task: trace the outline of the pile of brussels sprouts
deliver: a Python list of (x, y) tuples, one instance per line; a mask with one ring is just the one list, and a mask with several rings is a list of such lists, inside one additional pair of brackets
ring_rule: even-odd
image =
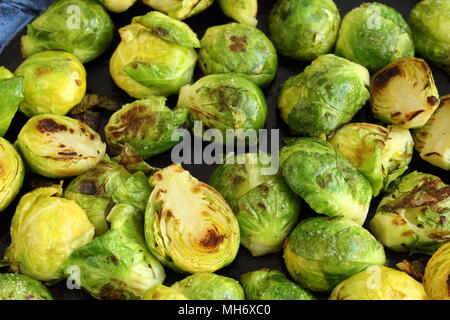
[[(153, 11), (133, 18), (128, 25), (117, 29), (121, 40), (110, 59), (110, 74), (115, 84), (135, 100), (118, 108), (105, 106), (112, 114), (102, 128), (90, 124), (90, 107), (108, 105), (107, 98), (87, 92), (85, 63), (100, 57), (109, 47), (116, 31), (107, 10), (120, 14), (132, 6), (136, 0), (58, 0), (30, 24), (20, 42), (24, 60), (13, 73), (0, 66), (0, 212), (19, 197), (10, 228), (11, 243), (0, 260), (0, 299), (48, 300), (53, 298), (47, 287), (61, 281), (83, 288), (95, 299), (193, 300), (315, 300), (315, 295), (335, 300), (450, 299), (450, 186), (433, 174), (407, 170), (415, 149), (430, 166), (450, 170), (450, 95), (439, 95), (428, 62), (450, 72), (450, 0), (421, 0), (406, 19), (393, 8), (376, 2), (363, 4), (342, 16), (333, 0), (277, 0), (269, 14), (267, 35), (257, 27), (257, 0), (217, 0), (224, 14), (237, 22), (210, 27), (201, 39), (184, 20), (209, 8), (214, 0), (143, 0)], [(145, 161), (174, 147), (180, 140), (171, 139), (177, 129), (192, 129), (194, 121), (200, 120), (207, 129), (264, 129), (269, 109), (263, 91), (276, 78), (279, 55), (311, 63), (300, 73), (286, 80), (278, 90), (278, 111), (294, 137), (287, 139), (278, 159), (267, 153), (231, 154), (216, 168), (207, 184), (195, 178), (179, 164), (166, 163), (164, 168), (155, 168)], [(262, 268), (240, 275), (240, 281), (214, 273), (235, 261), (241, 244), (255, 257), (281, 252), (286, 270)], [(431, 256), (422, 274), (410, 270), (413, 263), (406, 261), (396, 269), (387, 267), (386, 250)], [(13, 142), (2, 138), (13, 125), (17, 110), (29, 118)], [(367, 102), (377, 123), (350, 122)], [(30, 191), (19, 193), (27, 174), (47, 178)], [(173, 284), (165, 282), (167, 269), (186, 276)], [(264, 173), (272, 161), (279, 161), (280, 171), (272, 176)], [(166, 105), (166, 96), (179, 95), (175, 109)], [(300, 211), (308, 205), (317, 215), (305, 218)], [(205, 76), (193, 81), (194, 70), (197, 64)], [(376, 206), (375, 214), (368, 220), (369, 207)]]

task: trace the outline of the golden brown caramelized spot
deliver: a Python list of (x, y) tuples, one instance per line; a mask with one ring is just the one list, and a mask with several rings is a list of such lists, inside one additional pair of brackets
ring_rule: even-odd
[(108, 257), (108, 260), (115, 265), (116, 265), (120, 262), (119, 261), (116, 256), (112, 255), (113, 256)]
[(83, 194), (91, 195), (95, 195), (97, 193), (97, 189), (95, 181), (83, 180), (80, 182), (79, 188), (79, 192)]
[(238, 37), (236, 36), (231, 36), (230, 39), (233, 43), (228, 47), (233, 51), (244, 52), (246, 51), (247, 41), (247, 37), (245, 36)]
[(438, 102), (438, 98), (434, 96), (429, 96), (428, 98), (427, 96), (427, 101), (429, 104), (433, 106)]
[(436, 232), (428, 234), (428, 237), (431, 239), (439, 241), (449, 241), (450, 239), (450, 231), (439, 231), (437, 232)]
[(224, 235), (220, 235), (216, 229), (211, 229), (206, 232), (206, 234), (202, 240), (200, 240), (200, 243), (202, 247), (213, 249), (219, 246), (223, 241), (225, 237)]
[(406, 117), (408, 120), (412, 120), (417, 117), (417, 116), (423, 112), (427, 111), (425, 110), (416, 110), (418, 111), (414, 111), (407, 114)]
[(393, 66), (395, 67), (388, 68), (382, 71), (375, 77), (374, 82), (376, 88), (380, 89), (386, 86), (387, 83), (393, 78), (401, 74), (401, 69), (397, 66)]
[(412, 277), (413, 278), (420, 282), (422, 281), (424, 275), (426, 262), (426, 259), (421, 259), (417, 260), (409, 261), (406, 259), (396, 265), (398, 269), (406, 273)]
[(414, 235), (414, 231), (408, 230), (410, 231), (406, 231), (402, 233), (401, 232), (401, 236), (408, 237)]
[(65, 125), (57, 123), (57, 122), (52, 119), (42, 119), (37, 122), (36, 128), (39, 132), (43, 133), (50, 132), (52, 133), (62, 131), (67, 131), (67, 127)]
[(393, 118), (398, 117), (402, 115), (402, 112), (394, 112), (393, 114), (392, 112), (390, 116)]
[(124, 295), (123, 290), (114, 288), (114, 286), (109, 283), (106, 283), (100, 290), (100, 298), (103, 300), (125, 300), (126, 298), (125, 293)]
[(82, 85), (82, 81), (78, 79), (76, 79), (75, 82), (77, 86), (81, 86)]

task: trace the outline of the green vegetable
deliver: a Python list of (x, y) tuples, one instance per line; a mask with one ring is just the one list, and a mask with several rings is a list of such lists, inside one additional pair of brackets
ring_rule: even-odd
[(234, 20), (240, 23), (256, 27), (257, 23), (256, 17), (258, 8), (258, 4), (257, 0), (219, 0), (219, 4), (224, 14), (228, 16)]
[(0, 212), (7, 208), (16, 196), (21, 188), (24, 180), (25, 171), (23, 162), (19, 154), (13, 146), (5, 139), (0, 137)]
[(108, 10), (116, 13), (120, 13), (128, 10), (136, 1), (137, 0), (99, 0), (106, 9)]
[(2, 98), (2, 102), (0, 110), (0, 137), (4, 136), (8, 129), (14, 116), (17, 111), (19, 106), (23, 100), (24, 95), (23, 78), (19, 77), (14, 77), (14, 75), (5, 68), (0, 66), (0, 95)]
[(142, 299), (143, 300), (190, 300), (187, 298), (182, 294), (173, 288), (158, 284), (149, 289), (145, 294)]
[(156, 10), (163, 12), (169, 15), (172, 19), (183, 20), (199, 13), (207, 9), (213, 2), (213, 0), (143, 0), (143, 3), (151, 7)]
[(4, 273), (0, 275), (0, 300), (53, 300), (51, 294), (45, 286), (38, 281), (28, 277), (28, 276), (10, 273)]

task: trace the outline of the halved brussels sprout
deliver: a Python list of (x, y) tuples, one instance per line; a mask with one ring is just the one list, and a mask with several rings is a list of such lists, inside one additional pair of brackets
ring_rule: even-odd
[(219, 0), (219, 4), (224, 14), (228, 16), (234, 20), (240, 23), (256, 27), (258, 22), (256, 18), (258, 9), (258, 5), (257, 0)]
[(422, 59), (409, 57), (404, 57), (394, 61), (381, 70), (373, 76), (370, 89), (371, 93), (371, 108), (375, 117), (386, 123), (397, 124), (405, 128), (418, 128), (423, 126), (428, 120), (439, 104), (439, 95), (433, 77), (431, 70), (426, 62)]
[(441, 245), (445, 242), (450, 241), (450, 187), (441, 181), (439, 177), (415, 171), (399, 179), (392, 191), (382, 199), (373, 218), (370, 223), (370, 227), (377, 239), (390, 249), (399, 252), (419, 252), (431, 255)]
[(411, 12), (409, 17), (408, 22), (412, 30), (415, 46), (418, 53), (425, 58), (433, 62), (444, 69), (450, 75), (450, 2), (447, 0), (425, 0), (417, 3)]
[(436, 166), (437, 166), (445, 170), (450, 170), (450, 129), (449, 125), (450, 113), (450, 95), (445, 96), (440, 98), (440, 105), (436, 111), (431, 116), (424, 126), (413, 131), (413, 136), (415, 143), (416, 150), (420, 153), (421, 158)]
[(272, 41), (280, 54), (294, 59), (303, 60), (313, 60), (322, 55), (332, 51), (337, 38), (338, 33), (341, 20), (340, 13), (333, 0), (279, 0), (273, 7), (269, 16), (269, 25), (268, 29), (269, 37)]
[(5, 68), (0, 66), (0, 97), (2, 97), (0, 112), (0, 137), (3, 137), (7, 131), (16, 112), (17, 112), (18, 108), (24, 97), (24, 93), (23, 78), (19, 77), (15, 77), (10, 71)]
[(191, 300), (245, 300), (245, 296), (244, 291), (239, 282), (231, 278), (210, 273), (204, 272), (206, 273), (196, 273), (187, 277), (182, 280), (175, 283), (171, 288), (175, 289)]
[(269, 167), (272, 159), (270, 155), (262, 153), (258, 154), (250, 153), (232, 157), (231, 164), (225, 163), (217, 168), (212, 174), (209, 183), (222, 194), (233, 210), (239, 224), (241, 239), (241, 244), (249, 250), (254, 257), (281, 251), (284, 240), (297, 223), (300, 210), (300, 200), (290, 189), (281, 175), (264, 175), (264, 169)]
[(331, 293), (330, 300), (428, 300), (427, 295), (422, 285), (411, 277), (405, 273), (397, 270), (382, 266), (370, 266), (365, 270), (341, 282)]
[(116, 204), (108, 216), (108, 220), (111, 224), (111, 230), (72, 253), (70, 257), (65, 261), (61, 269), (64, 275), (78, 280), (80, 286), (90, 293), (95, 299), (109, 300), (140, 299), (152, 287), (163, 282), (165, 278), (164, 269), (157, 259), (151, 255), (146, 246), (143, 231), (143, 214), (134, 207), (126, 204)]
[(21, 112), (30, 117), (38, 114), (49, 113), (63, 115), (67, 114), (73, 107), (82, 101), (86, 91), (86, 70), (74, 55), (66, 52), (58, 51), (43, 51), (30, 56), (15, 70), (15, 75), (23, 77), (24, 91), (24, 99), (19, 107)]
[(375, 2), (371, 3), (364, 3), (359, 7), (352, 10), (344, 16), (338, 35), (335, 52), (338, 55), (360, 64), (365, 67), (371, 72), (376, 72), (388, 64), (396, 59), (407, 56), (414, 56), (415, 50), (411, 31), (408, 25), (399, 12), (392, 8), (380, 3)]
[(248, 25), (237, 23), (231, 23), (208, 28), (200, 42), (201, 46), (199, 54), (199, 65), (205, 75), (227, 73), (235, 73), (244, 77), (261, 87), (265, 87), (274, 79), (277, 69), (278, 63), (278, 59), (276, 51), (272, 43), (263, 32), (256, 28)]
[(171, 18), (179, 20), (183, 20), (187, 18), (197, 14), (203, 11), (208, 8), (212, 4), (214, 0), (143, 0), (143, 3), (157, 10), (168, 14)]
[(119, 29), (121, 41), (110, 60), (110, 72), (114, 82), (131, 96), (138, 99), (146, 98), (157, 95), (165, 96), (176, 94), (182, 86), (191, 82), (197, 58), (197, 53), (193, 48), (198, 45), (198, 40), (188, 25), (181, 22), (172, 20), (160, 13), (151, 12), (146, 15), (134, 18), (131, 24)]
[(333, 146), (365, 176), (372, 186), (373, 196), (377, 196), (381, 190), (386, 190), (390, 183), (403, 174), (407, 169), (412, 157), (414, 144), (410, 131), (397, 126), (390, 126), (386, 128), (381, 126), (368, 123), (349, 123), (340, 128), (329, 141)]
[[(47, 10), (27, 26), (27, 34), (21, 38), (22, 54), (26, 57), (37, 52), (49, 50), (54, 50), (70, 52), (75, 56), (83, 63), (90, 61), (101, 55), (109, 46), (113, 38), (114, 26), (109, 16), (102, 6), (97, 0), (59, 0), (51, 4)], [(42, 86), (36, 86), (41, 90)], [(56, 80), (57, 84), (61, 84), (60, 82)]]
[(129, 143), (142, 157), (148, 157), (156, 155), (166, 151), (178, 144), (179, 140), (172, 140), (172, 136), (173, 132), (180, 128), (189, 128), (191, 124), (189, 111), (184, 109), (180, 109), (173, 111), (165, 105), (166, 97), (152, 97), (147, 99), (138, 100), (124, 106), (112, 115), (104, 129), (107, 143), (111, 154), (119, 155), (124, 147), (125, 143)]
[(277, 270), (263, 269), (247, 273), (241, 276), (241, 283), (244, 289), (246, 298), (248, 300), (316, 300), (308, 291), (286, 278), (286, 276), (281, 272)]
[(278, 105), (283, 119), (287, 124), (291, 132), (295, 134), (304, 134), (312, 136), (329, 135), (339, 126), (350, 121), (353, 117), (362, 107), (370, 97), (368, 88), (370, 81), (369, 73), (364, 67), (334, 55), (330, 54), (321, 56), (313, 61), (311, 65), (306, 67), (303, 72), (290, 78), (282, 84), (278, 98)]
[(99, 0), (107, 10), (117, 13), (120, 13), (125, 11), (129, 9), (136, 1), (137, 0)]
[(364, 176), (328, 142), (317, 138), (297, 138), (281, 150), (280, 160), (281, 172), (287, 183), (295, 193), (304, 199), (315, 212), (332, 217), (347, 217), (362, 225), (367, 215), (372, 195), (372, 189), (370, 184)]
[(41, 175), (48, 177), (65, 177), (78, 175), (94, 167), (104, 156), (106, 147), (99, 135), (83, 122), (64, 116), (48, 114), (44, 114), (30, 118), (19, 133), (16, 144), (23, 158), (32, 170)]
[(145, 293), (142, 299), (143, 300), (189, 300), (189, 299), (177, 290), (167, 286), (160, 284), (154, 286)]
[(433, 255), (426, 265), (423, 283), (426, 292), (431, 300), (450, 300), (450, 285), (448, 280), (450, 277), (450, 243), (446, 243), (439, 248)]
[(51, 293), (48, 290), (42, 283), (27, 276), (18, 274), (10, 273), (0, 274), (0, 300), (53, 300)]
[(25, 171), (23, 162), (19, 154), (13, 146), (5, 139), (0, 137), (0, 212), (4, 210), (13, 200), (21, 188), (24, 179)]
[(372, 265), (384, 265), (386, 261), (385, 253), (382, 245), (365, 229), (349, 219), (343, 218), (335, 218), (318, 217), (302, 220), (289, 236), (285, 246), (284, 259), (287, 269), (294, 280), (304, 287), (316, 291), (328, 291), (347, 278), (363, 270)]
[(66, 259), (72, 252), (90, 242), (94, 235), (94, 227), (89, 221), (84, 210), (73, 201), (61, 198), (62, 190), (61, 184), (36, 189), (26, 194), (21, 198), (11, 223), (11, 243), (5, 254), (5, 260), (14, 272), (19, 272), (37, 280), (48, 281), (61, 278), (60, 268)]
[(154, 188), (151, 194), (147, 205), (145, 217), (145, 234), (148, 247), (157, 258), (165, 265), (176, 271), (192, 273), (199, 272), (213, 272), (226, 266), (235, 259), (239, 246), (239, 228), (238, 223), (232, 211), (219, 192), (208, 185), (199, 181), (176, 163), (157, 172), (151, 177), (150, 182)]

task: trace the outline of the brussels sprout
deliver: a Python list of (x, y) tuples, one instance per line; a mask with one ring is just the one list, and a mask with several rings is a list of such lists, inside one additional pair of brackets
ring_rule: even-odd
[(209, 7), (215, 0), (143, 0), (143, 3), (157, 10), (168, 14), (171, 18), (179, 20), (183, 20), (187, 18), (197, 14), (203, 11)]
[(278, 98), (278, 105), (283, 119), (287, 124), (291, 132), (295, 134), (304, 134), (313, 136), (330, 135), (337, 127), (350, 121), (370, 97), (368, 88), (370, 80), (369, 73), (364, 67), (339, 57), (330, 54), (321, 56), (315, 60), (299, 74), (290, 78), (282, 85)]
[(71, 108), (80, 103), (85, 95), (86, 89), (86, 71), (81, 63), (77, 60), (75, 56), (69, 53), (60, 51), (45, 51), (34, 54), (30, 56), (16, 69), (15, 74), (23, 77), (24, 91), (24, 99), (19, 107), (22, 112), (29, 117), (39, 114), (48, 113), (63, 115), (67, 114)]
[(120, 13), (125, 11), (129, 9), (136, 1), (137, 0), (99, 0), (107, 10), (117, 13)]
[(345, 125), (337, 131), (329, 141), (333, 146), (365, 176), (372, 186), (373, 196), (377, 196), (381, 190), (386, 190), (390, 183), (403, 174), (407, 169), (412, 157), (414, 144), (410, 131), (397, 126), (389, 126), (387, 129), (381, 126), (368, 123), (350, 123)]
[(290, 235), (285, 246), (284, 255), (285, 264), (292, 278), (302, 286), (315, 291), (328, 291), (345, 279), (365, 269), (371, 265), (383, 265), (386, 261), (385, 253), (382, 246), (368, 231), (349, 219), (343, 218), (335, 218), (317, 217), (306, 219), (300, 222)]
[(19, 133), (16, 144), (25, 161), (34, 172), (47, 177), (65, 177), (78, 175), (88, 170), (93, 167), (101, 160), (105, 153), (106, 146), (101, 140), (99, 134), (94, 131), (88, 126), (82, 122), (68, 117), (57, 115), (45, 114), (32, 117), (28, 120)]
[(199, 63), (200, 67), (205, 74), (235, 73), (245, 77), (261, 87), (266, 87), (274, 78), (277, 70), (278, 60), (276, 51), (272, 43), (263, 32), (256, 28), (248, 25), (236, 23), (230, 23), (224, 25), (209, 27), (201, 40), (201, 48), (199, 54)]
[(157, 172), (151, 177), (150, 182), (154, 188), (151, 194), (147, 205), (145, 217), (145, 233), (147, 244), (152, 253), (165, 265), (176, 271), (192, 273), (199, 272), (213, 272), (229, 264), (235, 259), (239, 246), (239, 228), (238, 223), (232, 211), (220, 194), (215, 189), (193, 177), (178, 164), (174, 164)]
[(449, 0), (425, 0), (417, 3), (411, 12), (408, 21), (411, 28), (417, 52), (422, 56), (443, 68), (446, 72), (450, 74), (450, 4)]
[(20, 104), (23, 100), (24, 94), (23, 79), (20, 77), (15, 77), (10, 71), (5, 68), (0, 66), (0, 97), (2, 97), (2, 101), (0, 111), (0, 137), (3, 137), (7, 131), (15, 114), (17, 111)]
[(180, 292), (191, 300), (245, 300), (245, 296), (244, 291), (239, 282), (231, 278), (210, 273), (204, 272), (206, 273), (196, 273), (187, 277), (182, 280), (175, 283), (172, 288)]
[(247, 300), (316, 300), (310, 293), (293, 282), (287, 279), (284, 274), (277, 270), (263, 269), (247, 273), (241, 276), (241, 283), (244, 289)]
[(152, 97), (147, 99), (139, 100), (123, 106), (120, 110), (114, 113), (105, 127), (105, 133), (108, 146), (111, 153), (115, 155), (120, 154), (126, 141), (143, 157), (149, 157), (159, 154), (168, 150), (180, 141), (172, 140), (172, 133), (179, 128), (190, 127), (190, 120), (189, 111), (184, 109), (173, 111), (165, 105), (166, 97)]
[(431, 300), (450, 300), (450, 292), (449, 287), (450, 287), (448, 279), (450, 278), (450, 243), (446, 243), (439, 248), (433, 255), (426, 265), (423, 284), (426, 292)]
[(343, 216), (351, 219), (362, 225), (367, 215), (372, 195), (371, 185), (365, 177), (329, 143), (317, 138), (298, 138), (281, 150), (280, 160), (281, 172), (287, 183), (295, 193), (304, 199), (315, 212), (332, 217), (339, 217)]
[(74, 252), (63, 264), (62, 271), (66, 277), (74, 276), (75, 272), (79, 277), (79, 285), (91, 294), (95, 299), (110, 300), (139, 299), (152, 287), (163, 282), (165, 277), (164, 269), (157, 259), (153, 257), (146, 247), (143, 231), (143, 216), (135, 207), (125, 204), (116, 204), (108, 216), (108, 220), (111, 224), (111, 230)]
[(37, 280), (48, 281), (61, 278), (60, 268), (64, 261), (72, 252), (90, 242), (94, 235), (94, 227), (89, 221), (84, 210), (73, 201), (61, 198), (62, 188), (59, 184), (53, 186), (36, 189), (26, 194), (21, 198), (11, 223), (11, 243), (5, 254), (5, 258), (14, 272), (20, 272)]
[(273, 42), (278, 51), (283, 55), (294, 59), (303, 60), (313, 60), (322, 55), (331, 52), (336, 41), (341, 19), (339, 11), (333, 0), (279, 0), (273, 7), (269, 16), (269, 25), (268, 27), (269, 37)]
[(14, 147), (5, 139), (0, 137), (0, 212), (4, 210), (13, 200), (21, 188), (24, 179), (25, 171), (23, 162), (20, 156)]
[(399, 179), (392, 191), (382, 199), (373, 218), (370, 223), (370, 227), (377, 239), (390, 249), (399, 252), (419, 252), (431, 255), (441, 245), (445, 242), (450, 241), (450, 186), (446, 185), (436, 176), (415, 171)]
[(258, 23), (256, 17), (258, 9), (258, 5), (257, 0), (219, 0), (219, 4), (224, 14), (228, 16), (234, 20), (240, 23), (256, 27), (257, 23)]
[(226, 136), (226, 129), (243, 129), (236, 132), (237, 137), (241, 139), (245, 139), (245, 130), (250, 129), (258, 130), (264, 127), (268, 113), (268, 109), (264, 95), (260, 88), (250, 81), (242, 77), (235, 74), (218, 74), (203, 77), (193, 84), (182, 87), (180, 93), (177, 105), (177, 109), (185, 108), (190, 110), (193, 117), (196, 120), (202, 121), (203, 126), (220, 130)]
[(188, 298), (181, 293), (174, 289), (160, 284), (158, 284), (149, 289), (144, 295), (142, 299), (143, 300), (189, 300)]
[(413, 136), (415, 143), (416, 150), (420, 153), (421, 158), (436, 166), (437, 166), (445, 170), (450, 170), (450, 128), (447, 121), (450, 119), (450, 95), (445, 96), (440, 98), (440, 105), (436, 111), (431, 116), (423, 127), (413, 131)]
[(371, 93), (371, 108), (375, 117), (386, 123), (397, 124), (405, 128), (418, 128), (423, 126), (428, 120), (439, 104), (439, 96), (436, 88), (431, 70), (425, 61), (419, 58), (405, 57), (394, 61), (381, 70), (373, 76), (370, 89)]
[(338, 35), (335, 52), (338, 55), (360, 64), (367, 68), (371, 72), (376, 72), (388, 64), (396, 59), (407, 56), (414, 56), (415, 51), (410, 28), (399, 12), (392, 8), (377, 2), (371, 3), (364, 3), (359, 7), (354, 9), (344, 16)]
[(212, 174), (209, 183), (222, 194), (233, 210), (239, 223), (241, 239), (241, 244), (249, 250), (254, 257), (281, 251), (284, 240), (297, 222), (300, 211), (300, 200), (292, 191), (280, 175), (264, 175), (263, 168), (270, 166), (271, 156), (263, 153), (259, 154), (252, 153), (232, 157), (232, 164), (224, 164), (218, 167)]
[(427, 300), (427, 296), (423, 287), (421, 284), (405, 273), (397, 270), (382, 266), (370, 266), (365, 270), (356, 274), (340, 283), (331, 293), (330, 300)]
[[(51, 5), (46, 11), (27, 26), (27, 34), (21, 38), (22, 54), (26, 57), (37, 52), (49, 50), (54, 50), (70, 52), (74, 55), (83, 63), (93, 60), (102, 54), (109, 46), (112, 40), (114, 31), (114, 26), (109, 16), (98, 1), (94, 0), (58, 0)], [(35, 86), (41, 89), (41, 86)], [(55, 81), (60, 84), (58, 80)]]
[[(110, 73), (116, 84), (131, 96), (138, 99), (146, 98), (156, 95), (166, 96), (176, 94), (182, 86), (191, 82), (197, 58), (197, 54), (193, 48), (192, 32), (187, 24), (179, 22), (168, 23), (168, 19), (161, 19), (160, 14), (149, 13), (146, 17), (135, 17), (130, 25), (124, 27), (118, 30), (122, 39), (110, 61)], [(187, 47), (185, 43), (191, 43)]]
[(0, 274), (0, 300), (53, 300), (51, 294), (45, 286), (38, 281), (35, 280), (24, 275), (9, 273)]

